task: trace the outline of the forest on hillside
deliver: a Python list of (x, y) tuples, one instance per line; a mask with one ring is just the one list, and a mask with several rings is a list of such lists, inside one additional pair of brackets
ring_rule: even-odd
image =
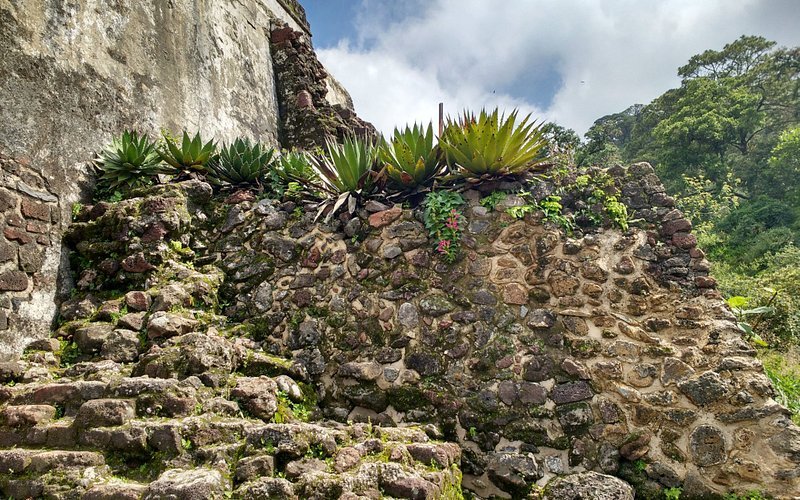
[(773, 379), (784, 377), (776, 384), (790, 406), (800, 393), (800, 380), (796, 354), (800, 348), (800, 78), (800, 47), (778, 47), (776, 43), (757, 36), (743, 36), (718, 50), (707, 50), (690, 58), (678, 71), (682, 83), (645, 105), (635, 104), (622, 111), (597, 119), (581, 141), (573, 131), (550, 123), (548, 131), (561, 149), (571, 151), (578, 166), (649, 161), (656, 169), (668, 190), (693, 224), (700, 245), (712, 263), (719, 288), (741, 320), (744, 335), (762, 350), (762, 357)]

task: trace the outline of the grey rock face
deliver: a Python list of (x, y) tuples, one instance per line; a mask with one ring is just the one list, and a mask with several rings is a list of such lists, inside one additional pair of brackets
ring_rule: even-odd
[(531, 455), (515, 453), (499, 453), (494, 456), (488, 466), (488, 472), (489, 478), (503, 490), (513, 494), (521, 494), (525, 492), (530, 484), (543, 476), (543, 469)]
[(574, 474), (552, 480), (546, 487), (544, 498), (548, 500), (578, 499), (617, 500), (634, 500), (634, 490), (630, 485), (618, 478), (594, 472), (583, 472), (585, 473)]
[(213, 499), (221, 499), (227, 489), (223, 477), (218, 470), (199, 468), (188, 470), (173, 469), (165, 472), (155, 481), (150, 484), (144, 496), (148, 500), (160, 500), (183, 499), (190, 500)]

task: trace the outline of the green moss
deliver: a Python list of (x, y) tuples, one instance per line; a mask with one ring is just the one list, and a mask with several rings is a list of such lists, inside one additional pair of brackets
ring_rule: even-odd
[(464, 494), (462, 488), (462, 473), (455, 464), (450, 467), (450, 474), (445, 476), (442, 488), (442, 493), (440, 498), (443, 500), (464, 500)]
[(430, 405), (430, 403), (422, 390), (417, 387), (409, 386), (402, 386), (391, 389), (387, 392), (387, 400), (389, 404), (399, 411), (404, 412), (410, 410), (423, 408)]
[(508, 425), (503, 431), (503, 435), (510, 440), (517, 440), (537, 446), (551, 446), (551, 441), (545, 427), (537, 422), (525, 419), (521, 420), (517, 420)]

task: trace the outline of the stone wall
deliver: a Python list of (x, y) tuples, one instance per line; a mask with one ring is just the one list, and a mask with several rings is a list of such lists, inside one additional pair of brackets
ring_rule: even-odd
[(371, 124), (360, 119), (353, 111), (352, 101), (344, 88), (325, 69), (315, 55), (309, 36), (286, 25), (275, 27), (271, 34), (271, 44), (275, 67), (279, 105), (281, 145), (286, 148), (298, 147), (308, 149), (325, 146), (327, 140), (340, 139), (348, 135), (374, 136), (378, 134)]
[[(178, 133), (184, 128), (221, 141), (244, 135), (277, 146), (280, 124), (269, 36), (275, 22), (309, 36), (309, 29), (302, 6), (295, 0), (242, 0), (221, 2), (208, 0), (160, 0), (108, 2), (104, 0), (81, 0), (73, 2), (22, 0), (0, 0), (0, 153), (3, 192), (17, 200), (30, 196), (18, 188), (19, 179), (47, 194), (52, 218), (46, 232), (52, 244), (43, 259), (36, 258), (42, 280), (30, 278), (27, 292), (20, 291), (21, 284), (0, 283), (2, 315), (11, 319), (0, 346), (0, 359), (17, 354), (25, 339), (44, 336), (53, 318), (56, 277), (60, 260), (58, 243), (73, 202), (84, 201), (93, 179), (87, 161), (113, 137), (124, 129), (137, 129), (157, 136), (162, 128)], [(18, 229), (14, 223), (20, 200), (3, 209), (2, 229), (9, 235)], [(3, 272), (28, 272), (8, 259), (2, 265)], [(21, 238), (5, 238), (3, 246), (22, 244)], [(312, 51), (304, 55), (319, 65)]]
[[(546, 498), (563, 485), (613, 488), (621, 498), (631, 498), (630, 486), (609, 476), (623, 478), (641, 498), (660, 498), (663, 488), (682, 487), (684, 498), (718, 498), (725, 493), (758, 490), (780, 498), (800, 494), (800, 431), (774, 399), (770, 382), (714, 286), (688, 225), (647, 164), (608, 170), (638, 222), (630, 231), (586, 226), (568, 235), (535, 212), (518, 221), (504, 210), (523, 201), (511, 194), (492, 211), (480, 205), (481, 192), (468, 189), (462, 259), (451, 265), (439, 260), (423, 226), (421, 208), (387, 207), (373, 201), (355, 215), (315, 224), (312, 210), (293, 201), (257, 200), (243, 192), (215, 198), (209, 185), (197, 181), (164, 186), (116, 204), (102, 203), (82, 210), (67, 236), (77, 267), (75, 296), (63, 304), (55, 342), (33, 344), (22, 361), (0, 365), (0, 379), (17, 384), (0, 392), (6, 424), (0, 423), (0, 442), (10, 446), (95, 450), (94, 460), (114, 466), (114, 451), (134, 449), (148, 460), (162, 451), (161, 425), (184, 430), (203, 447), (173, 455), (169, 468), (231, 467), (233, 442), (245, 436), (244, 455), (270, 455), (276, 473), (286, 474), (294, 494), (302, 498), (328, 487), (342, 494), (369, 496), (384, 480), (372, 462), (409, 464), (397, 496), (405, 498), (438, 498), (454, 479), (440, 474), (457, 466), (464, 487), (480, 498), (520, 498), (533, 488), (544, 488)], [(375, 451), (364, 442), (349, 450), (326, 447), (327, 463), (315, 462), (289, 442), (276, 448), (257, 444), (259, 435), (278, 435), (276, 416), (311, 420), (320, 429), (338, 429), (349, 421), (383, 428), (415, 428), (442, 444), (418, 446), (419, 439)], [(93, 431), (80, 426), (101, 405), (136, 408), (136, 414)], [(10, 485), (52, 485), (49, 476), (0, 476), (5, 495)], [(63, 419), (25, 417), (35, 404), (63, 407)], [(276, 387), (302, 405), (302, 413), (278, 412)], [(555, 189), (548, 181), (524, 186), (540, 199)], [(253, 485), (235, 482), (224, 487), (245, 495)], [(568, 210), (580, 208), (579, 196), (562, 198)], [(150, 394), (161, 383), (170, 388), (160, 400)], [(436, 463), (427, 477), (413, 462)], [(512, 183), (485, 187), (507, 189), (522, 187)]]

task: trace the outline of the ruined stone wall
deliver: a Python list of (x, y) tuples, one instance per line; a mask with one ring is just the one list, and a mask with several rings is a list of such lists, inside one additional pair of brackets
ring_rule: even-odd
[(280, 139), (282, 146), (286, 148), (298, 147), (312, 150), (316, 147), (324, 147), (327, 140), (340, 139), (348, 135), (373, 136), (378, 134), (371, 124), (360, 119), (353, 110), (352, 100), (342, 85), (329, 74), (315, 55), (309, 36), (288, 26), (277, 26), (271, 33), (271, 40), (279, 99)]
[[(184, 129), (223, 141), (242, 135), (277, 146), (280, 124), (269, 32), (277, 22), (308, 38), (309, 29), (302, 6), (296, 0), (242, 0), (218, 2), (209, 0), (79, 1), (0, 0), (0, 159), (3, 205), (0, 210), (2, 260), (0, 264), (0, 360), (19, 353), (26, 340), (45, 335), (55, 315), (55, 282), (66, 261), (61, 258), (60, 236), (74, 203), (86, 197), (92, 181), (87, 161), (115, 135), (126, 129), (137, 129), (157, 136), (162, 128), (177, 133)], [(46, 203), (48, 215), (32, 219), (19, 211), (33, 203)], [(319, 65), (312, 51), (303, 55)], [(306, 64), (301, 57), (294, 64)]]
[[(608, 170), (638, 222), (628, 231), (587, 226), (569, 235), (533, 212), (518, 221), (504, 210), (524, 202), (512, 194), (490, 211), (479, 203), (482, 193), (468, 189), (462, 259), (448, 265), (439, 259), (424, 227), (421, 208), (385, 207), (373, 201), (355, 215), (314, 223), (312, 207), (239, 194), (212, 196), (211, 187), (199, 181), (163, 186), (119, 203), (101, 203), (80, 211), (68, 237), (77, 267), (75, 296), (62, 305), (56, 343), (36, 342), (20, 362), (0, 365), (0, 380), (17, 384), (1, 390), (0, 442), (10, 446), (93, 450), (92, 460), (113, 466), (115, 453), (131, 449), (149, 461), (165, 450), (161, 425), (182, 430), (201, 447), (170, 452), (170, 468), (232, 467), (235, 440), (245, 438), (244, 455), (271, 456), (270, 474), (287, 474), (279, 484), (301, 498), (324, 491), (366, 496), (390, 483), (401, 498), (439, 498), (457, 466), (464, 487), (479, 497), (521, 498), (533, 488), (544, 488), (547, 496), (573, 480), (589, 490), (613, 486), (620, 498), (630, 498), (630, 487), (607, 476), (623, 478), (641, 498), (659, 498), (663, 488), (682, 487), (684, 498), (717, 498), (724, 493), (757, 490), (782, 498), (800, 494), (800, 431), (777, 402), (763, 368), (718, 293), (686, 222), (647, 163)], [(395, 443), (385, 449), (338, 441), (323, 452), (330, 462), (304, 457), (293, 438), (277, 447), (258, 439), (287, 432), (276, 424), (301, 416), (323, 429), (339, 429), (348, 422), (419, 429), (441, 444)], [(15, 473), (0, 477), (0, 487), (52, 487), (53, 478)], [(280, 413), (276, 388), (304, 407), (302, 414)], [(122, 415), (111, 424), (85, 420), (110, 405)], [(399, 476), (385, 474), (375, 462), (413, 465)], [(555, 187), (546, 180), (525, 187), (540, 199)], [(254, 484), (235, 480), (225, 487), (246, 498)], [(35, 404), (65, 408), (61, 420), (30, 406)], [(578, 209), (579, 198), (563, 197), (567, 210)], [(438, 463), (425, 475), (418, 464)], [(158, 383), (169, 389), (154, 400)], [(160, 488), (160, 480), (135, 488)]]

